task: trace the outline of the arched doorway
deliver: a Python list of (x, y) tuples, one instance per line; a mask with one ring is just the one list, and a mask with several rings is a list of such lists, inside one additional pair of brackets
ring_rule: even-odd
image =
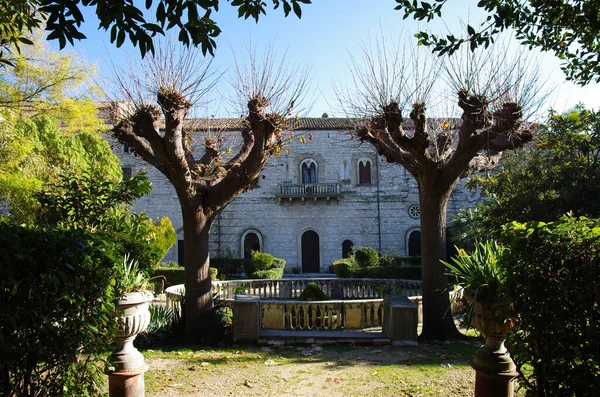
[(411, 256), (421, 256), (421, 232), (417, 230), (415, 230), (410, 233), (408, 241), (408, 255)]
[(316, 273), (320, 272), (320, 249), (319, 236), (316, 232), (312, 230), (308, 230), (302, 234), (301, 241), (302, 263), (302, 269), (303, 273)]
[(252, 232), (245, 233), (243, 244), (243, 259), (251, 259), (251, 251), (261, 251), (260, 239), (256, 233)]

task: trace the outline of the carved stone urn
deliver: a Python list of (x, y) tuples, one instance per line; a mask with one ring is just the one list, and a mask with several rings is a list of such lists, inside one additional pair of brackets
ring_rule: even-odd
[(485, 344), (478, 349), (471, 365), (476, 371), (475, 397), (512, 397), (514, 393), (514, 385), (512, 380), (518, 375), (515, 364), (504, 344), (511, 325), (511, 320), (506, 317), (505, 305), (483, 301), (474, 303), (474, 312), (471, 324), (485, 337)]
[(146, 292), (128, 292), (120, 299), (117, 305), (118, 330), (114, 339), (115, 348), (109, 359), (113, 368), (109, 373), (109, 397), (144, 397), (144, 374), (148, 368), (145, 364), (143, 355), (133, 346), (133, 341), (138, 334), (146, 330), (150, 321), (150, 315), (148, 303), (153, 299), (153, 294)]

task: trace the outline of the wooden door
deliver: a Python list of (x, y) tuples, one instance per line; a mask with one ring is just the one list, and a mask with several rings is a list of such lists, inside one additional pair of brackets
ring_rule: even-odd
[(319, 235), (314, 231), (310, 230), (303, 233), (301, 240), (302, 248), (302, 269), (303, 273), (320, 273), (320, 260)]

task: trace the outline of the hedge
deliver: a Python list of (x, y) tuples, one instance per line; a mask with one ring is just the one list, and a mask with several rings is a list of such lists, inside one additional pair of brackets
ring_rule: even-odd
[(368, 247), (360, 246), (356, 251), (354, 256), (357, 263), (359, 267), (363, 268), (375, 266), (379, 261), (379, 257), (378, 253), (375, 249)]
[[(165, 279), (164, 288), (166, 288), (175, 285), (185, 284), (185, 267), (160, 267), (153, 271), (151, 277), (154, 277), (153, 283), (156, 285), (161, 285), (161, 280)], [(218, 269), (211, 267), (210, 266), (209, 270), (211, 274), (211, 281), (217, 281), (217, 277)]]
[(0, 222), (0, 341), (0, 395), (8, 396), (33, 395), (58, 396), (101, 396), (104, 377), (99, 360), (109, 347), (108, 342), (116, 330), (116, 324), (113, 320), (115, 295), (113, 290), (115, 269), (115, 264), (123, 260), (119, 252), (120, 247), (116, 241), (82, 231), (56, 228), (45, 230), (34, 230), (23, 227), (7, 225)]
[(252, 279), (278, 279), (282, 277), (286, 261), (279, 258), (275, 258), (270, 254), (253, 251), (251, 260), (245, 262), (245, 267), (246, 277)]
[(357, 278), (373, 278), (396, 279), (421, 280), (422, 276), (421, 270), (421, 266), (372, 266), (374, 267), (363, 268), (359, 268), (354, 271), (352, 277)]
[(349, 278), (353, 277), (353, 273), (356, 267), (355, 262), (353, 258), (343, 258), (345, 259), (340, 259), (333, 262), (332, 263), (333, 272), (335, 273), (336, 277), (341, 278)]
[(408, 266), (406, 265), (421, 266), (421, 256), (380, 256), (378, 265), (383, 267), (392, 266)]
[(224, 257), (215, 257), (210, 259), (210, 263), (211, 267), (218, 269), (220, 275), (227, 277), (237, 277), (241, 275), (244, 271), (244, 265), (246, 261), (245, 259), (234, 258)]

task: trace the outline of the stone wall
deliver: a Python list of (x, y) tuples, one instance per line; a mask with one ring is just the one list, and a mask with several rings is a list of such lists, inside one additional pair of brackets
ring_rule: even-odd
[[(314, 230), (319, 236), (321, 272), (327, 272), (332, 261), (341, 258), (343, 240), (351, 240), (354, 247), (365, 246), (402, 255), (408, 255), (408, 234), (419, 228), (419, 219), (409, 216), (409, 208), (418, 204), (418, 191), (414, 178), (400, 166), (388, 163), (376, 154), (372, 146), (353, 140), (347, 132), (342, 130), (297, 130), (292, 143), (285, 147), (289, 154), (270, 159), (260, 176), (256, 188), (238, 196), (214, 221), (211, 231), (211, 256), (243, 257), (243, 236), (249, 232), (256, 232), (261, 239), (263, 251), (286, 260), (286, 270), (302, 266), (301, 236), (306, 230)], [(143, 211), (153, 218), (169, 216), (178, 234), (178, 239), (183, 239), (181, 213), (175, 191), (163, 175), (155, 169), (130, 153), (125, 153), (121, 144), (112, 141), (113, 150), (121, 159), (124, 167), (131, 167), (134, 173), (146, 168), (153, 187), (152, 193), (133, 204), (136, 211)], [(317, 162), (317, 183), (341, 183), (342, 193), (340, 198), (279, 199), (276, 194), (281, 183), (301, 183), (301, 163), (309, 158)], [(468, 192), (461, 183), (450, 198), (449, 213), (454, 213), (462, 208), (474, 205), (479, 198), (478, 193)], [(358, 164), (359, 160), (369, 160), (371, 164), (371, 185), (358, 185)], [(178, 254), (176, 245), (166, 256), (165, 261), (177, 261)], [(299, 137), (304, 137), (305, 143), (300, 143)], [(376, 190), (379, 183), (379, 196)]]

